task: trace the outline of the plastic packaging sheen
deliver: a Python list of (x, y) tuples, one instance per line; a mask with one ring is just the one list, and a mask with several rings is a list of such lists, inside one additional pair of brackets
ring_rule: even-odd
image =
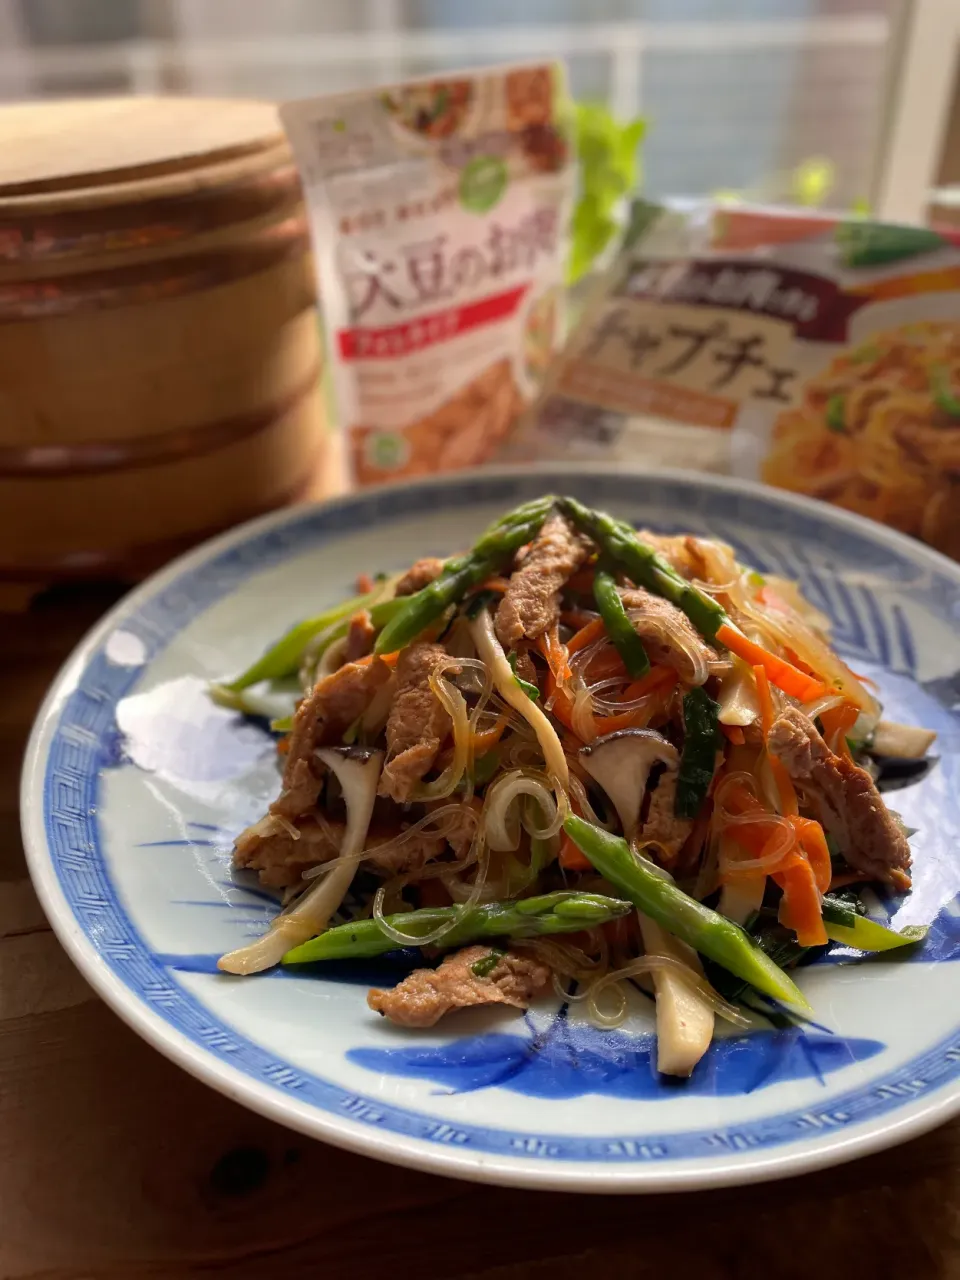
[(574, 184), (569, 107), (562, 70), (552, 62), (470, 72), (341, 96), (290, 103), (280, 112), (300, 167), (310, 214), (334, 395), (354, 480), (361, 485), (473, 465), (487, 459), (533, 397), (562, 333), (567, 231)]

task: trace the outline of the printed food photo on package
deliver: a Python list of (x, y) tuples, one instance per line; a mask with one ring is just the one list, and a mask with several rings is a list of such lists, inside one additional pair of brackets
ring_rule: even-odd
[(935, 233), (919, 229), (845, 223), (779, 257), (819, 267), (797, 286), (807, 290), (816, 312), (795, 329), (789, 353), (792, 373), (790, 403), (773, 413), (748, 400), (741, 408), (734, 436), (735, 469), (783, 488), (826, 500), (890, 525), (960, 558), (960, 251)]
[(960, 497), (960, 321), (914, 323), (876, 334), (832, 359), (825, 369), (805, 382), (799, 404), (776, 417), (761, 468), (761, 477), (770, 483), (829, 500), (922, 537), (942, 549), (953, 550), (952, 508)]
[(303, 178), (310, 214), (333, 393), (354, 481), (364, 485), (478, 464), (492, 456), (534, 396), (563, 333), (563, 282), (574, 180), (569, 107), (562, 70), (551, 62), (414, 81), (390, 88), (289, 104), (281, 111)]

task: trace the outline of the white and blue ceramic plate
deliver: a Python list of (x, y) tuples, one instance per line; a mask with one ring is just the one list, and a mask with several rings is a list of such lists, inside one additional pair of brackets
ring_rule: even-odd
[[(125, 599), (83, 642), (58, 678), (38, 718), (26, 761), (22, 815), (32, 874), (48, 914), (73, 959), (105, 999), (152, 1044), (203, 1080), (267, 1116), (319, 1138), (394, 1162), (457, 1176), (529, 1186), (596, 1191), (683, 1189), (764, 1179), (827, 1165), (915, 1136), (960, 1110), (960, 643), (960, 567), (902, 536), (826, 506), (738, 482), (681, 473), (631, 474), (616, 470), (552, 467), (464, 474), (352, 496), (320, 507), (294, 509), (242, 527), (181, 559)], [(548, 490), (563, 490), (653, 529), (718, 536), (754, 567), (797, 578), (812, 602), (834, 619), (836, 644), (856, 669), (876, 678), (891, 717), (936, 728), (938, 762), (922, 781), (891, 798), (914, 835), (915, 887), (909, 898), (874, 903), (897, 924), (934, 921), (928, 940), (907, 958), (868, 959), (838, 947), (799, 978), (819, 1021), (802, 1029), (729, 1034), (718, 1040), (687, 1083), (656, 1076), (650, 1006), (640, 995), (628, 1022), (616, 1032), (597, 1031), (557, 1002), (544, 1001), (527, 1014), (466, 1010), (427, 1032), (399, 1031), (367, 1009), (366, 988), (395, 981), (405, 970), (401, 959), (241, 979), (216, 973), (215, 957), (263, 931), (276, 905), (251, 879), (231, 873), (231, 839), (263, 810), (277, 788), (276, 754), (266, 731), (209, 703), (205, 682), (241, 669), (293, 622), (348, 595), (358, 571), (399, 570), (418, 556), (461, 549), (498, 512)]]

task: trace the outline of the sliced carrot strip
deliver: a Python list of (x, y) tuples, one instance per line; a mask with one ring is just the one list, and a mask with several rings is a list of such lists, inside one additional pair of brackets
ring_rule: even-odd
[(593, 657), (582, 673), (587, 683), (593, 683), (616, 676), (623, 675), (625, 679), (629, 678), (620, 654), (611, 646)]
[[(640, 698), (653, 696), (658, 693), (669, 694), (680, 680), (676, 672), (669, 668), (660, 667), (653, 670), (640, 680), (633, 683), (626, 688), (621, 700), (628, 703)], [(645, 727), (659, 705), (655, 703), (647, 707), (612, 715), (594, 718), (598, 737), (627, 728)]]
[(742, 727), (736, 726), (720, 725), (721, 731), (728, 741), (735, 745), (743, 745), (745, 742), (745, 735)]
[(791, 816), (790, 820), (798, 834), (802, 849), (813, 871), (818, 891), (822, 894), (830, 888), (832, 875), (832, 865), (830, 853), (825, 834), (820, 823), (814, 820)]
[(785, 652), (787, 657), (791, 664), (795, 666), (805, 674), (815, 679), (817, 678), (817, 673), (791, 648), (785, 645)]
[(650, 710), (639, 709), (621, 714), (594, 718), (594, 722), (596, 729), (596, 736), (600, 737), (629, 728), (642, 728), (646, 726), (651, 714)]
[(567, 870), (580, 871), (586, 871), (591, 869), (592, 865), (589, 860), (569, 836), (564, 834), (561, 844), (558, 858), (561, 866)]
[[(555, 625), (538, 638), (538, 649), (547, 662), (548, 666), (558, 685), (562, 685), (571, 675), (568, 659), (569, 651), (569, 646), (564, 646), (559, 639), (558, 626)], [(589, 630), (592, 624), (588, 624), (578, 635)]]
[(572, 654), (586, 647), (606, 635), (606, 629), (602, 618), (594, 618), (572, 636), (566, 645), (567, 655)]
[[(568, 870), (583, 871), (592, 869), (592, 864), (570, 837), (564, 832), (562, 836), (558, 859), (560, 866)], [(582, 816), (576, 803), (571, 802), (571, 811), (578, 816)]]
[(474, 734), (472, 740), (472, 744), (474, 755), (480, 755), (488, 751), (499, 742), (508, 722), (508, 716), (501, 714), (494, 725), (488, 729)]
[[(830, 855), (820, 823), (790, 815), (789, 819), (798, 834), (798, 845), (786, 853), (782, 862), (766, 871), (785, 892), (780, 915), (781, 923), (795, 930), (802, 945), (821, 945), (827, 941), (821, 914), (821, 894), (830, 882)], [(772, 831), (767, 823), (758, 822), (742, 826), (729, 825), (724, 833), (754, 857), (764, 856), (768, 852), (772, 839), (779, 834), (779, 826)], [(763, 813), (762, 804), (743, 786), (730, 788), (725, 798), (725, 807), (732, 813)], [(731, 870), (723, 878), (742, 879), (751, 873)]]
[(821, 696), (825, 689), (823, 682), (806, 675), (795, 666), (750, 640), (728, 623), (724, 623), (716, 633), (716, 639), (733, 653), (752, 666), (758, 665), (762, 666), (770, 681), (785, 692), (804, 703)]
[[(397, 664), (401, 650), (390, 653), (379, 655), (379, 660), (389, 667), (393, 667)], [(365, 667), (371, 664), (378, 655), (368, 654), (356, 660), (352, 665), (359, 667)], [(333, 672), (331, 676), (336, 676), (339, 672)]]
[(789, 928), (794, 930), (801, 945), (806, 946), (824, 945), (828, 940), (822, 918), (821, 897), (812, 867), (805, 857), (795, 854), (788, 867), (773, 876), (783, 890), (779, 916), (780, 922)]
[(565, 691), (557, 689), (556, 681), (552, 672), (547, 673), (546, 705), (550, 707), (553, 716), (579, 739), (572, 722), (573, 701)]
[[(546, 702), (551, 708), (552, 714), (567, 728), (576, 734), (572, 719), (574, 700), (566, 689), (558, 688), (557, 673), (548, 655), (549, 643), (541, 636), (539, 643), (540, 652), (547, 658), (549, 669), (547, 676)], [(679, 681), (678, 674), (669, 667), (658, 666), (641, 679), (628, 685), (621, 696), (622, 702), (631, 702), (658, 692), (670, 693)], [(644, 727), (657, 707), (652, 706), (623, 713), (594, 718), (595, 736), (602, 736), (625, 728)], [(591, 678), (603, 678), (591, 662), (589, 670)], [(601, 620), (595, 620), (599, 625), (594, 631), (594, 638), (605, 632)], [(582, 630), (587, 631), (594, 627), (593, 622)]]
[(852, 754), (846, 739), (847, 731), (852, 728), (859, 715), (859, 708), (854, 704), (848, 702), (831, 710), (823, 712), (820, 718), (824, 729), (824, 736), (833, 752), (852, 761)]
[(679, 676), (673, 669), (665, 666), (656, 666), (647, 674), (627, 687), (623, 696), (623, 701), (632, 701), (661, 689), (673, 689), (679, 682)]
[[(725, 834), (748, 851), (751, 857), (761, 858), (769, 856), (778, 841), (782, 839), (781, 831), (779, 825), (763, 837), (764, 826), (759, 824), (748, 826), (727, 828)], [(734, 865), (726, 867), (721, 876), (721, 883), (737, 882), (775, 874), (791, 865), (792, 859), (796, 856), (794, 848), (788, 848), (778, 861), (761, 870), (747, 866), (741, 869)]]
[(765, 823), (760, 821), (742, 825), (728, 825), (724, 827), (724, 834), (734, 841), (747, 853), (753, 858), (763, 856), (769, 852), (768, 846), (774, 836), (778, 836), (781, 830), (778, 824)]

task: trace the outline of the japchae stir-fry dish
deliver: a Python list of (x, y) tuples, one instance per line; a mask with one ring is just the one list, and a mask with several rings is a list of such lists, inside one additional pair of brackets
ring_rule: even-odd
[(622, 1022), (631, 988), (655, 999), (659, 1070), (687, 1076), (709, 1046), (717, 1017), (738, 1025), (810, 1011), (788, 969), (834, 939), (868, 952), (916, 943), (925, 930), (894, 931), (865, 915), (860, 886), (910, 887), (909, 834), (877, 790), (888, 764), (902, 776), (921, 772), (933, 733), (883, 721), (869, 681), (852, 672), (830, 647), (827, 622), (789, 582), (753, 573), (717, 540), (643, 532), (567, 497), (546, 496), (502, 516), (465, 555), (419, 561), (399, 577), (364, 580), (360, 596), (294, 628), (242, 676), (213, 690), (219, 702), (255, 712), (254, 687), (299, 673), (301, 698), (292, 717), (275, 723), (283, 772), (281, 791), (265, 815), (236, 839), (234, 862), (285, 894), (283, 907), (265, 936), (221, 958), (220, 969), (236, 974), (421, 948), (423, 962), (391, 989), (370, 991), (369, 1007), (404, 1027), (429, 1027), (452, 1010), (488, 1003), (524, 1007), (553, 987), (602, 1027)]

